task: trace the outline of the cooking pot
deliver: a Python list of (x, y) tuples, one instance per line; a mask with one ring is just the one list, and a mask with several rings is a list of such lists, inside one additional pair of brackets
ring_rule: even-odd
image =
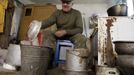
[(126, 4), (117, 4), (119, 5), (115, 5), (111, 7), (107, 10), (108, 16), (127, 16), (127, 10), (128, 8)]
[(115, 51), (120, 55), (134, 55), (134, 41), (116, 41), (114, 42), (115, 46)]

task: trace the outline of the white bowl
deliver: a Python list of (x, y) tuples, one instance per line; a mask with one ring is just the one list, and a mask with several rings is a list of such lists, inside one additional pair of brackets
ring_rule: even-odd
[(40, 30), (41, 26), (41, 22), (36, 20), (35, 20), (31, 22), (27, 33), (28, 35), (29, 40), (31, 40), (31, 41), (35, 39), (37, 36)]

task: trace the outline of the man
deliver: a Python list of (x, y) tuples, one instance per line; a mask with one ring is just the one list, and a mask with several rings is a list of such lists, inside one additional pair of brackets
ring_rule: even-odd
[(43, 29), (50, 26), (54, 24), (56, 24), (57, 28), (57, 31), (55, 32), (49, 31), (49, 30), (44, 32), (44, 37), (43, 46), (48, 47), (46, 48), (53, 49), (54, 51), (55, 47), (56, 42), (54, 42), (58, 39), (68, 39), (73, 43), (75, 48), (86, 48), (86, 40), (87, 40), (85, 36), (82, 35), (83, 29), (82, 17), (80, 12), (79, 11), (72, 8), (73, 4), (72, 0), (61, 0), (62, 4), (62, 9), (60, 10), (55, 11), (53, 14), (54, 15), (49, 16), (51, 17), (46, 20), (42, 21), (42, 29)]
[[(88, 48), (89, 51), (87, 52), (87, 50), (83, 52), (86, 53), (90, 52), (88, 53), (90, 54), (91, 52), (89, 48), (90, 48), (90, 45), (89, 42), (87, 43), (87, 39), (83, 34), (82, 36), (83, 28), (82, 17), (80, 12), (79, 11), (72, 8), (73, 4), (72, 0), (61, 0), (62, 4), (62, 9), (60, 10), (55, 11), (47, 20), (42, 21), (42, 26), (41, 28), (43, 29), (48, 27), (54, 24), (56, 24), (57, 28), (57, 31), (52, 31), (48, 30), (43, 32), (44, 34), (43, 42), (43, 46), (50, 50), (51, 51), (52, 51), (51, 59), (50, 63), (49, 68), (51, 68), (50, 64), (51, 66), (53, 62), (53, 59), (54, 51), (56, 48), (56, 40), (59, 39), (65, 39), (63, 40), (67, 39), (71, 41), (74, 45), (75, 50), (76, 49), (79, 48), (83, 48), (87, 49)], [(89, 45), (87, 48), (86, 45), (87, 44), (89, 44)]]

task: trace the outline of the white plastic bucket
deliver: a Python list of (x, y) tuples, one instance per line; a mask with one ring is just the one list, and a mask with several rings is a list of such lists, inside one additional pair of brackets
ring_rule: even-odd
[(6, 59), (6, 63), (12, 65), (16, 66), (20, 66), (21, 64), (21, 54), (20, 45), (12, 44), (10, 44), (8, 48), (7, 58)]

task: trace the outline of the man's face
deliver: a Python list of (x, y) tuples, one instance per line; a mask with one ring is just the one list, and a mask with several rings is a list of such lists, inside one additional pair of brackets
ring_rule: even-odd
[(71, 2), (62, 2), (62, 10), (65, 12), (69, 12), (71, 10), (73, 3)]

